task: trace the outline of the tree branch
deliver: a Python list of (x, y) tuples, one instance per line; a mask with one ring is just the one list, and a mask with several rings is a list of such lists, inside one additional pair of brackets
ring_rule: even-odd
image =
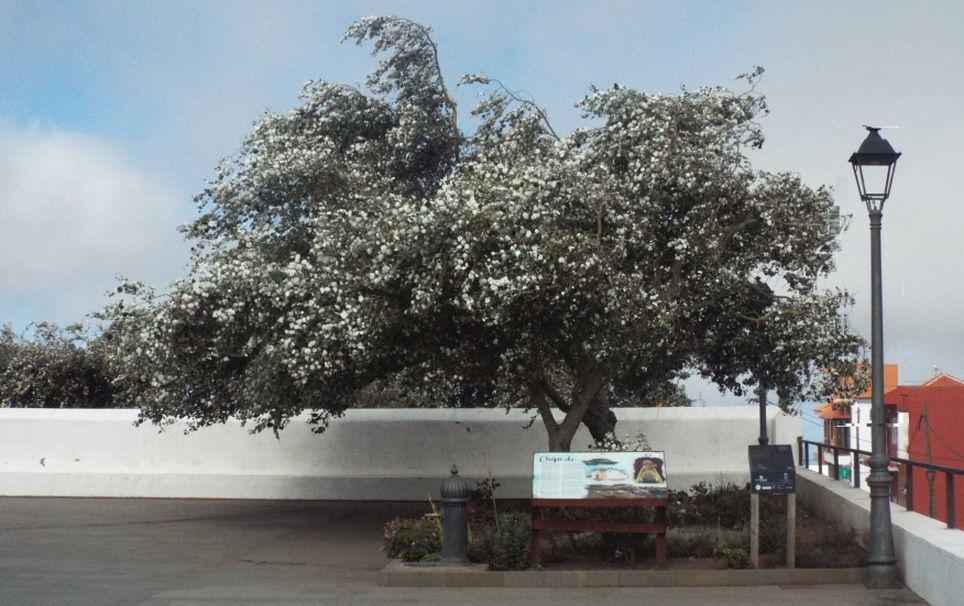
[(543, 109), (532, 100), (521, 97), (520, 95), (509, 89), (498, 79), (490, 79), (490, 81), (496, 83), (509, 98), (521, 104), (529, 107), (535, 111), (546, 128), (549, 134), (558, 141), (561, 139), (550, 123), (547, 115)]
[(551, 408), (546, 400), (546, 394), (541, 381), (535, 381), (530, 386), (530, 399), (534, 404), (540, 415), (546, 428), (550, 440), (550, 444), (554, 443), (559, 432), (559, 426), (556, 422), (552, 414)]
[(562, 424), (558, 425), (560, 432), (570, 437), (574, 434), (590, 406), (604, 383), (603, 379), (589, 358), (583, 364), (583, 369), (575, 385), (573, 401)]
[(406, 19), (406, 21), (418, 28), (432, 49), (434, 65), (438, 79), (438, 85), (445, 100), (452, 112), (451, 123), (454, 135), (458, 138), (460, 133), (457, 121), (457, 104), (451, 96), (446, 86), (443, 78), (438, 56), (438, 50), (437, 45), (432, 38), (428, 28), (412, 21)]
[(566, 413), (568, 413), (570, 406), (558, 391), (552, 386), (550, 382), (543, 377), (541, 380), (541, 385), (549, 399), (561, 410)]

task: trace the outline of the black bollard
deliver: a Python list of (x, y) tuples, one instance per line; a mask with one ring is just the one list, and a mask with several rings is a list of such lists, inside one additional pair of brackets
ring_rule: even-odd
[(467, 505), (469, 500), (470, 488), (468, 482), (458, 476), (457, 466), (453, 465), (451, 469), (451, 475), (442, 482), (440, 492), (442, 510), (441, 514), (442, 524), (442, 550), (441, 565), (465, 565), (469, 563), (467, 554), (468, 550)]

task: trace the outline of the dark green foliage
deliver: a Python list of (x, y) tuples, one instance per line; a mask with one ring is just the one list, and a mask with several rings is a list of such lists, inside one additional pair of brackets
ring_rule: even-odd
[[(751, 491), (748, 483), (741, 486), (725, 481), (716, 486), (702, 481), (683, 491), (670, 491), (667, 515), (670, 526), (691, 525), (719, 526), (725, 528), (739, 528), (748, 526), (750, 518), (750, 497)], [(761, 519), (767, 520), (785, 517), (785, 500), (781, 498), (761, 498)]]
[[(652, 536), (635, 533), (602, 533), (598, 542), (602, 557), (622, 560), (631, 565), (638, 559), (655, 555), (655, 542)], [(653, 522), (655, 517), (655, 509), (632, 508), (614, 509), (584, 508), (568, 508), (560, 511), (559, 515), (571, 520), (589, 520), (614, 523), (646, 523)]]
[(726, 546), (721, 546), (713, 554), (724, 559), (722, 567), (726, 569), (739, 569), (748, 568), (750, 564), (749, 550), (745, 548)]
[(482, 529), (496, 526), (497, 508), (494, 493), (500, 485), (492, 477), (476, 482), (476, 486), (470, 496), (469, 514), (471, 522), (469, 523), (475, 528)]
[(32, 339), (17, 334), (7, 325), (0, 326), (0, 407), (69, 408), (106, 408), (115, 406), (111, 372), (106, 355), (103, 339), (91, 336), (80, 323), (61, 328), (54, 324), (42, 322), (31, 326)]
[(680, 491), (670, 490), (667, 514), (669, 526), (690, 526), (694, 525), (711, 526), (718, 525), (727, 528), (739, 528), (749, 524), (749, 499), (750, 489), (749, 484), (742, 487), (726, 482), (716, 485), (700, 482), (689, 489)]
[(696, 526), (694, 527), (672, 528), (668, 529), (668, 553), (669, 557), (686, 558), (714, 558), (721, 559), (721, 568), (746, 568), (749, 564), (749, 537), (745, 529), (736, 530), (719, 527)]
[[(671, 491), (668, 513), (667, 546), (669, 558), (705, 559), (703, 566), (738, 569), (750, 567), (749, 548), (750, 488), (725, 482), (718, 485), (700, 483), (685, 491)], [(524, 570), (530, 566), (531, 516), (527, 502), (516, 500), (494, 501), (494, 492), (499, 483), (491, 479), (477, 483), (469, 511), (469, 560), (488, 564), (491, 570)], [(569, 566), (583, 562), (594, 568), (607, 562), (620, 567), (648, 566), (655, 555), (655, 537), (627, 533), (557, 532), (544, 535), (550, 546), (543, 555), (543, 561), (549, 565), (565, 563)], [(797, 567), (861, 567), (866, 557), (864, 550), (855, 543), (853, 531), (843, 531), (821, 520), (802, 507), (797, 509)], [(393, 521), (385, 527), (385, 551), (387, 556), (410, 561), (431, 562), (440, 559), (441, 533), (437, 517), (430, 514), (422, 518)], [(786, 499), (781, 497), (761, 497), (760, 553), (765, 567), (785, 566)], [(648, 509), (572, 509), (563, 509), (556, 514), (575, 520), (590, 519), (617, 522), (651, 522), (656, 511)]]
[[(530, 566), (530, 539), (531, 535), (530, 514), (526, 511), (511, 511), (499, 513), (493, 496), (500, 483), (490, 478), (477, 483), (469, 509), (469, 542), (468, 555), (471, 562), (487, 563), (492, 570), (524, 570)], [(437, 514), (433, 513), (422, 517), (405, 519), (397, 518), (386, 525), (383, 532), (384, 545), (383, 549), (389, 558), (397, 558), (407, 562), (434, 562), (440, 560), (442, 541), (441, 523)], [(518, 509), (510, 505), (506, 504), (506, 509)]]
[[(687, 491), (670, 491), (670, 504), (667, 514), (671, 528), (675, 526), (696, 527), (673, 533), (669, 549), (671, 554), (685, 555), (689, 557), (706, 557), (723, 558), (723, 568), (745, 568), (749, 566), (750, 485), (740, 486), (727, 482), (715, 486), (702, 482), (693, 486)], [(761, 553), (776, 552), (784, 548), (785, 526), (781, 524), (785, 518), (784, 499), (761, 499), (761, 514), (760, 547)]]
[[(670, 491), (670, 505), (667, 513), (670, 526), (694, 526), (717, 527), (723, 529), (736, 529), (748, 533), (750, 518), (750, 487), (748, 483), (741, 487), (725, 482), (715, 486), (702, 482), (693, 486), (687, 491)], [(760, 507), (761, 522), (760, 533), (760, 552), (779, 552), (785, 549), (785, 527), (786, 507), (784, 498), (761, 498)]]
[(667, 532), (667, 546), (668, 556), (674, 558), (704, 558), (713, 557), (714, 551), (717, 544), (717, 538), (713, 528), (699, 526), (695, 527), (669, 528)]
[(531, 523), (529, 515), (519, 512), (499, 514), (497, 528), (490, 538), (490, 545), (488, 562), (491, 570), (523, 570), (528, 568), (530, 564)]
[[(670, 555), (676, 557), (722, 557), (726, 568), (746, 568), (749, 564), (750, 487), (724, 483), (718, 486), (700, 483), (685, 491), (671, 491), (668, 515), (670, 526), (668, 543)], [(843, 567), (864, 565), (865, 552), (856, 542), (852, 531), (846, 532), (820, 522), (804, 508), (797, 508), (798, 528), (797, 567)], [(786, 499), (781, 497), (760, 497), (760, 553), (766, 555), (766, 565), (785, 565), (786, 543)], [(801, 531), (806, 528), (812, 536), (801, 536)]]
[(441, 551), (441, 529), (437, 518), (423, 517), (412, 519), (405, 519), (397, 518), (387, 524), (383, 534), (384, 544), (383, 548), (388, 558), (397, 558), (407, 562), (413, 562), (438, 561)]
[(530, 566), (531, 513), (518, 510), (509, 503), (503, 502), (502, 506), (497, 506), (494, 494), (500, 484), (491, 477), (477, 483), (472, 495), (469, 511), (470, 540), (469, 551), (469, 560), (479, 563), (488, 563), (491, 570), (524, 570)]

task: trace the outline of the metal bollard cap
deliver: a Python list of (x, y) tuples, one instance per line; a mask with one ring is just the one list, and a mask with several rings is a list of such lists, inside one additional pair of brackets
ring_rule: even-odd
[(458, 476), (458, 468), (453, 464), (450, 476), (441, 482), (440, 495), (442, 499), (459, 499), (468, 499), (471, 491), (471, 487), (467, 481)]

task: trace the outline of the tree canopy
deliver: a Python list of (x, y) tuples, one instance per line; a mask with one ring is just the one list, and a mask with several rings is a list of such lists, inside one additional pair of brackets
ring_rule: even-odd
[(337, 83), (308, 82), (300, 106), (285, 114), (267, 114), (256, 124), (237, 155), (223, 162), (210, 186), (197, 199), (202, 214), (184, 229), (194, 245), (191, 272), (161, 295), (136, 282), (123, 282), (119, 299), (100, 315), (108, 321), (120, 389), (154, 423), (183, 417), (200, 426), (236, 417), (276, 430), (306, 409), (319, 431), (374, 383), (389, 381), (442, 403), (467, 386), (478, 386), (491, 405), (522, 405), (538, 412), (548, 431), (550, 449), (567, 449), (581, 422), (599, 439), (615, 426), (611, 403), (657, 391), (692, 368), (737, 394), (760, 381), (794, 399), (819, 389), (821, 371), (856, 361), (861, 343), (840, 315), (846, 292), (818, 290), (818, 279), (832, 270), (836, 232), (825, 219), (833, 205), (829, 190), (809, 188), (794, 174), (756, 172), (745, 154), (764, 142), (757, 118), (766, 113), (765, 100), (752, 89), (760, 70), (745, 76), (748, 93), (709, 88), (658, 96), (619, 86), (592, 90), (580, 103), (587, 126), (561, 136), (539, 106), (486, 76), (464, 76), (459, 84), (485, 87), (472, 132), (460, 131), (458, 109), (443, 77), (429, 29), (405, 19), (377, 17), (354, 23), (344, 38), (371, 46), (380, 61), (365, 90)]
[(83, 324), (72, 324), (62, 328), (54, 324), (42, 322), (31, 327), (32, 337), (27, 338), (14, 332), (9, 325), (0, 325), (0, 407), (69, 408), (99, 408), (112, 406), (114, 393), (107, 349), (104, 342), (92, 336)]

